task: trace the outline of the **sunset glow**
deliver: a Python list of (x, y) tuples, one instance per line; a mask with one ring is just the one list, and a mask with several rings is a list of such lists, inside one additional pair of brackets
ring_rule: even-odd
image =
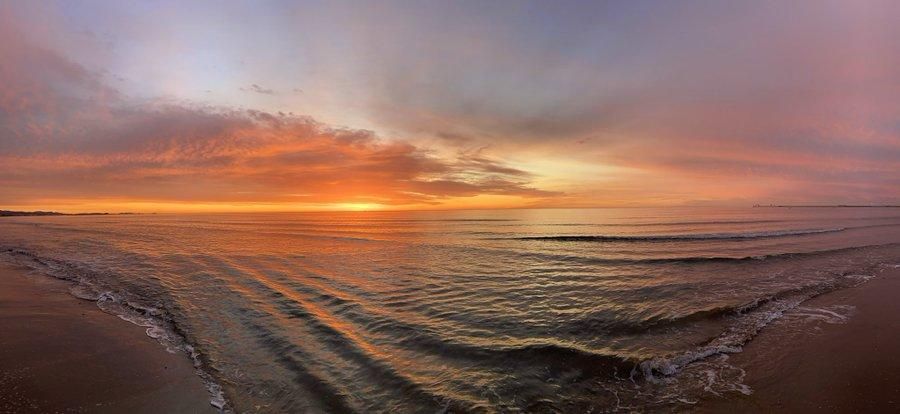
[(78, 211), (253, 211), (374, 210), (784, 203), (815, 204), (879, 204), (900, 202), (900, 90), (897, 3), (872, 1), (864, 7), (846, 2), (763, 2), (750, 7), (700, 2), (654, 4), (654, 13), (644, 13), (645, 2), (581, 5), (577, 12), (540, 3), (505, 2), (436, 4), (415, 10), (392, 3), (282, 3), (156, 2), (151, 9), (141, 3), (89, 2), (6, 2), (0, 8), (0, 167), (0, 208)]

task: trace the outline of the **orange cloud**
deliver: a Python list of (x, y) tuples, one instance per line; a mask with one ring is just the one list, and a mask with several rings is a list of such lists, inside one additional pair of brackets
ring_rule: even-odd
[(10, 206), (49, 203), (64, 206), (75, 200), (84, 207), (103, 199), (108, 204), (177, 209), (177, 204), (191, 203), (213, 209), (262, 206), (267, 209), (336, 206), (437, 206), (459, 198), (483, 195), (509, 196), (520, 203), (556, 195), (530, 186), (532, 175), (477, 152), (459, 153), (455, 158), (440, 157), (411, 143), (381, 139), (370, 131), (334, 128), (305, 117), (248, 110), (236, 110), (170, 102), (137, 102), (128, 100), (98, 80), (98, 76), (52, 52), (32, 45), (9, 29), (0, 29), (6, 40), (0, 46), (0, 83), (5, 85), (0, 96), (0, 163), (4, 167), (0, 176), (0, 205)]
[(334, 129), (304, 118), (247, 111), (220, 111), (179, 106), (149, 106), (122, 112), (102, 124), (58, 126), (48, 135), (41, 135), (34, 127), (21, 132), (38, 141), (58, 141), (35, 152), (23, 146), (0, 156), (5, 172), (1, 181), (5, 189), (2, 202), (6, 204), (38, 200), (45, 196), (83, 198), (89, 197), (178, 202), (345, 203), (375, 203), (389, 205), (436, 205), (452, 197), (492, 194), (517, 196), (526, 199), (549, 197), (555, 194), (529, 186), (531, 175), (479, 155), (460, 154), (456, 159), (439, 158), (409, 143), (385, 141), (366, 131)]

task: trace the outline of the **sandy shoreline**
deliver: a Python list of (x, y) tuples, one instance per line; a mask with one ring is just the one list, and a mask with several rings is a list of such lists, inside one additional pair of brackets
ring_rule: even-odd
[[(900, 412), (900, 293), (900, 269), (892, 268), (882, 271), (878, 277), (859, 286), (825, 294), (804, 303), (801, 311), (814, 316), (804, 321), (790, 320), (790, 315), (766, 328), (739, 353), (731, 356), (729, 363), (747, 371), (744, 381), (754, 392), (746, 396), (734, 393), (700, 402), (694, 411), (704, 413), (728, 412), (732, 413), (771, 412), (809, 413)], [(833, 311), (838, 315), (850, 313), (844, 322), (828, 313)]]
[(142, 413), (217, 413), (210, 405), (208, 392), (185, 355), (169, 353), (139, 327), (103, 312), (92, 302), (78, 299), (68, 294), (69, 283), (30, 273), (26, 268), (0, 262), (0, 354), (0, 412), (119, 412)]
[[(78, 299), (68, 294), (69, 283), (30, 273), (26, 268), (0, 262), (0, 354), (0, 412), (99, 412), (178, 413), (217, 412), (209, 403), (209, 395), (185, 355), (168, 353), (140, 328), (101, 311), (95, 303)], [(728, 363), (747, 371), (743, 382), (754, 391), (749, 395), (734, 393), (702, 400), (690, 411), (704, 413), (729, 412), (792, 412), (796, 413), (895, 412), (900, 408), (900, 325), (900, 268), (884, 269), (878, 277), (862, 285), (822, 295), (801, 305), (816, 317), (796, 320), (790, 314), (768, 326), (740, 353), (732, 355)], [(845, 319), (828, 317), (831, 311), (850, 316)]]

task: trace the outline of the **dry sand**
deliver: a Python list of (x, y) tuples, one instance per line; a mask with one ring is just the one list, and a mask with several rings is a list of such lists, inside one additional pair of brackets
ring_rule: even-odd
[(78, 299), (68, 294), (69, 284), (49, 277), (31, 274), (27, 269), (0, 262), (0, 412), (42, 412), (217, 413), (210, 405), (208, 392), (186, 355), (170, 353), (138, 327), (100, 310), (94, 302)]
[(762, 412), (807, 413), (877, 413), (900, 412), (900, 269), (889, 269), (881, 273), (879, 277), (859, 286), (830, 293), (813, 299), (802, 305), (807, 308), (833, 308), (850, 304), (856, 309), (845, 323), (808, 322), (804, 327), (789, 323), (777, 323), (766, 329), (745, 347), (744, 352), (732, 356), (729, 362), (746, 370), (745, 382), (754, 392), (748, 396), (734, 394), (701, 402), (694, 411), (739, 413)]

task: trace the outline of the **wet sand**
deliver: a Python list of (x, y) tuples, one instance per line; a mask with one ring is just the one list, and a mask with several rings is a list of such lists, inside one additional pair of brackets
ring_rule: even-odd
[[(69, 283), (38, 275), (31, 275), (23, 268), (0, 263), (0, 365), (0, 412), (61, 412), (214, 413), (206, 390), (186, 356), (167, 352), (140, 328), (99, 310), (93, 302), (77, 299), (68, 294)], [(803, 413), (900, 412), (900, 269), (889, 269), (864, 285), (829, 293), (804, 303), (802, 307), (830, 309), (836, 306), (850, 305), (856, 308), (844, 324), (819, 321), (791, 323), (785, 318), (769, 326), (740, 353), (731, 356), (730, 363), (747, 371), (744, 381), (754, 392), (748, 396), (732, 393), (719, 398), (712, 397), (702, 401), (690, 411), (704, 413), (792, 412)]]
[(169, 353), (139, 327), (103, 312), (92, 302), (78, 299), (68, 294), (69, 284), (63, 281), (29, 273), (28, 269), (0, 262), (0, 384), (0, 412), (29, 413), (33, 412), (166, 413), (214, 413), (218, 411), (210, 405), (208, 392), (185, 355)]
[(747, 371), (744, 383), (752, 387), (753, 393), (747, 396), (734, 394), (701, 402), (694, 411), (703, 413), (720, 412), (738, 413), (761, 412), (818, 413), (872, 413), (900, 412), (900, 269), (887, 269), (880, 276), (860, 286), (830, 293), (813, 299), (802, 305), (808, 308), (826, 308), (844, 305), (856, 307), (852, 315), (845, 323), (808, 322), (805, 326), (777, 323), (766, 329), (745, 347), (744, 352), (731, 356), (730, 363)]

